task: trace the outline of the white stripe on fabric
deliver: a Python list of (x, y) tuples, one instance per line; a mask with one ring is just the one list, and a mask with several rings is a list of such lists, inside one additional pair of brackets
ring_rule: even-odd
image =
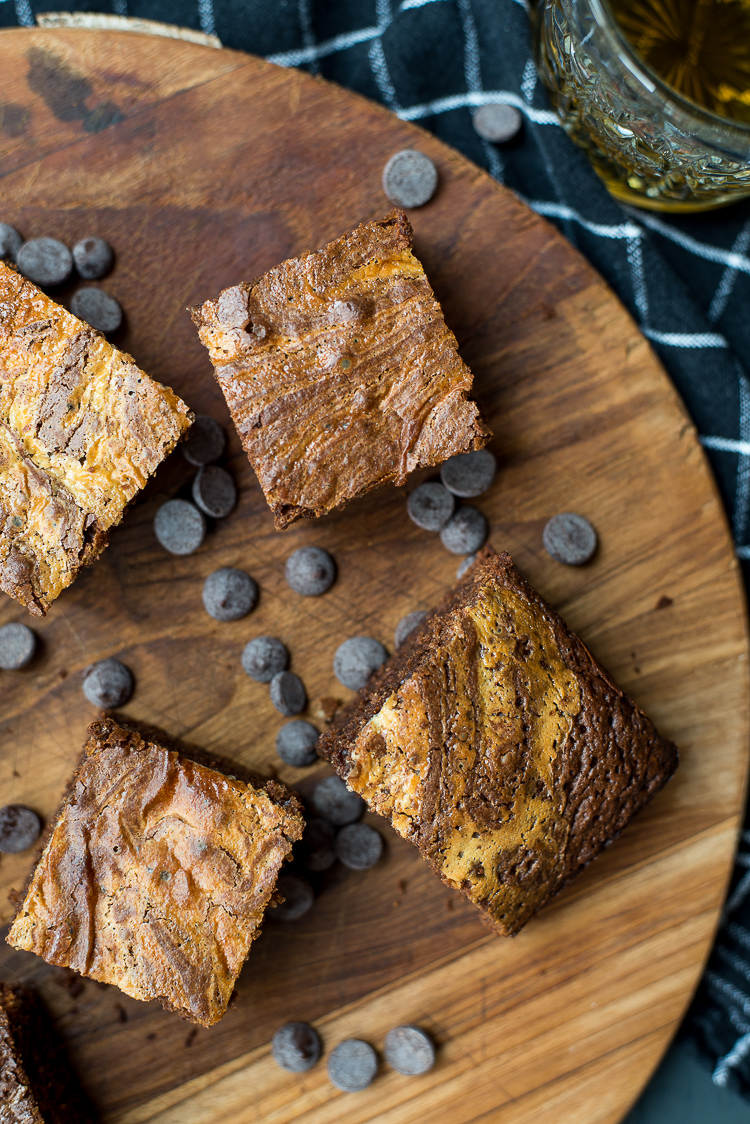
[[(707, 314), (708, 320), (713, 323), (722, 315), (726, 308), (739, 272), (734, 267), (727, 267), (723, 273), (713, 298)], [(732, 252), (744, 255), (750, 245), (750, 218), (744, 225), (732, 247)]]
[(648, 291), (646, 284), (643, 263), (642, 246), (641, 237), (627, 239), (627, 255), (630, 268), (635, 302), (643, 325), (648, 321), (649, 312)]
[(720, 348), (728, 348), (728, 343), (724, 337), (717, 333), (682, 333), (662, 332), (652, 329), (644, 329), (644, 334), (655, 342), (669, 346), (693, 349)]
[[(470, 94), (482, 93), (483, 85), (481, 71), (479, 42), (470, 0), (458, 0), (458, 7), (462, 22), (462, 28), (464, 39), (464, 68), (465, 78)], [(491, 176), (499, 182), (503, 182), (504, 167), (496, 147), (482, 137), (481, 143)]]
[[(723, 921), (745, 900), (750, 892), (750, 870), (741, 879), (726, 904), (723, 913)], [(750, 547), (739, 547), (736, 551), (738, 557), (744, 560), (750, 558)]]
[(213, 5), (213, 0), (198, 0), (198, 10), (200, 23), (202, 32), (209, 35), (216, 35), (214, 10)]
[(439, 2), (439, 0), (403, 0), (399, 10), (402, 12), (407, 10), (420, 8), (432, 3)]
[[(313, 30), (310, 6), (310, 0), (298, 0), (298, 16), (304, 47), (308, 50), (315, 47), (316, 41)], [(318, 68), (314, 59), (313, 62), (313, 69), (316, 73)]]
[(301, 65), (344, 50), (363, 42), (368, 42), (380, 36), (380, 29), (376, 27), (371, 27), (345, 33), (313, 46), (266, 56), (267, 61), (281, 66), (290, 67)]
[(370, 64), (381, 95), (388, 108), (397, 113), (399, 109), (395, 88), (392, 81), (383, 49), (381, 39), (377, 38), (371, 44), (368, 52)]
[(716, 436), (700, 436), (700, 442), (706, 448), (723, 452), (736, 453), (746, 456), (750, 455), (750, 442), (725, 438)]
[(737, 556), (740, 560), (750, 560), (750, 546), (742, 546), (736, 548), (736, 552)]
[(750, 274), (750, 259), (745, 255), (731, 251), (727, 251), (701, 242), (642, 211), (637, 217), (645, 226), (685, 249), (705, 259), (729, 266), (742, 272)]
[(710, 988), (722, 995), (729, 1000), (746, 1015), (750, 1015), (750, 999), (739, 989), (734, 985), (724, 979), (715, 972), (711, 971), (706, 973), (706, 981)]
[(15, 0), (15, 10), (17, 20), (20, 26), (33, 27), (35, 22), (29, 0)]
[(521, 90), (527, 103), (532, 102), (537, 82), (537, 73), (535, 64), (533, 58), (529, 58), (525, 65), (521, 83)]
[(736, 1042), (731, 1052), (719, 1059), (718, 1063), (712, 1075), (713, 1082), (720, 1087), (725, 1087), (728, 1081), (730, 1070), (737, 1066), (750, 1052), (750, 1033), (747, 1033)]
[[(740, 455), (738, 465), (733, 524), (734, 539), (737, 544), (744, 544), (746, 536), (750, 495), (750, 460), (747, 455)], [(750, 385), (740, 365), (735, 362), (738, 379), (739, 403), (739, 421), (740, 439), (750, 445)]]
[(626, 223), (614, 225), (607, 225), (589, 221), (567, 205), (553, 202), (524, 200), (530, 207), (543, 216), (571, 220), (577, 223), (598, 236), (614, 239), (626, 239), (639, 237), (643, 231), (633, 223)]
[(405, 120), (415, 120), (461, 108), (474, 108), (499, 101), (513, 105), (520, 109), (523, 114), (535, 123), (560, 126), (560, 121), (556, 114), (550, 111), (536, 109), (527, 105), (521, 97), (508, 91), (487, 91), (453, 95), (422, 104), (409, 107), (400, 111), (399, 116)]
[(750, 964), (736, 953), (732, 952), (721, 945), (718, 945), (716, 951), (718, 957), (726, 962), (734, 971), (743, 976), (750, 981)]
[(750, 931), (743, 926), (733, 922), (728, 927), (727, 931), (730, 937), (736, 941), (742, 947), (750, 951)]

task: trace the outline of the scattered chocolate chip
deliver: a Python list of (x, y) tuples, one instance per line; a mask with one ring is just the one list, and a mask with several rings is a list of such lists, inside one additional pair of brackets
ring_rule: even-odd
[(353, 690), (358, 690), (364, 687), (372, 673), (380, 667), (388, 658), (388, 653), (382, 644), (374, 638), (366, 636), (357, 636), (344, 641), (338, 648), (334, 656), (333, 671), (340, 683)]
[(134, 678), (129, 668), (116, 658), (107, 658), (91, 665), (85, 669), (82, 687), (85, 696), (93, 705), (105, 709), (112, 709), (124, 705), (132, 696), (134, 688)]
[(336, 837), (335, 844), (335, 852), (338, 859), (348, 868), (356, 870), (363, 870), (368, 869), (377, 863), (383, 853), (383, 838), (377, 830), (366, 824), (358, 823), (352, 823), (341, 828)]
[(422, 529), (433, 532), (438, 532), (452, 516), (455, 506), (455, 500), (453, 496), (440, 482), (428, 482), (419, 486), (410, 493), (407, 502), (407, 512), (412, 521)]
[(196, 551), (201, 545), (205, 536), (206, 526), (204, 515), (191, 502), (181, 499), (173, 499), (162, 505), (157, 512), (154, 522), (154, 530), (159, 543), (169, 552), (176, 555), (187, 555)]
[(274, 1059), (280, 1067), (290, 1072), (304, 1072), (310, 1069), (319, 1061), (322, 1051), (321, 1039), (315, 1029), (309, 1024), (302, 1022), (288, 1022), (278, 1029), (272, 1038), (272, 1051)]
[(488, 533), (488, 527), (487, 522), (483, 514), (473, 507), (465, 505), (459, 508), (441, 531), (440, 536), (442, 542), (446, 549), (455, 554), (467, 554), (475, 552), (484, 544)]
[(191, 464), (199, 467), (213, 463), (221, 457), (224, 451), (226, 443), (226, 435), (222, 426), (210, 416), (198, 414), (195, 419), (181, 447), (185, 459)]
[(317, 813), (326, 820), (338, 827), (342, 827), (358, 820), (364, 812), (366, 805), (362, 798), (349, 790), (342, 779), (334, 775), (325, 778), (317, 784), (312, 794), (312, 803)]
[(192, 492), (193, 499), (197, 506), (207, 515), (213, 518), (224, 518), (231, 512), (237, 501), (237, 490), (232, 476), (224, 468), (214, 465), (209, 465), (201, 468), (193, 481)]
[(20, 853), (30, 848), (37, 840), (41, 834), (42, 826), (39, 816), (30, 808), (21, 804), (10, 804), (0, 808), (0, 853)]
[(304, 596), (317, 596), (327, 591), (334, 582), (336, 575), (336, 565), (330, 554), (321, 548), (313, 547), (303, 547), (293, 552), (286, 561), (285, 570), (286, 581), (294, 591)]
[(336, 860), (336, 854), (334, 848), (336, 829), (329, 821), (319, 817), (307, 818), (302, 838), (302, 862), (307, 869), (318, 873), (330, 869)]
[(270, 683), (273, 678), (287, 668), (289, 660), (289, 654), (285, 645), (276, 638), (268, 636), (260, 636), (248, 642), (245, 646), (242, 657), (242, 665), (244, 670), (250, 677), (259, 682)]
[(121, 307), (116, 299), (108, 293), (101, 289), (93, 287), (87, 287), (78, 290), (74, 293), (70, 301), (70, 311), (76, 316), (98, 331), (106, 334), (115, 332), (121, 325), (123, 316)]
[(474, 563), (476, 560), (477, 556), (476, 552), (469, 555), (461, 561), (457, 569), (456, 576), (459, 581), (462, 578)]
[(388, 1032), (385, 1040), (384, 1049), (385, 1058), (389, 1065), (399, 1073), (406, 1076), (414, 1076), (422, 1074), (431, 1069), (435, 1062), (435, 1046), (427, 1033), (418, 1027), (411, 1025), (403, 1025), (394, 1028)]
[(516, 107), (506, 103), (491, 103), (480, 107), (473, 116), (472, 121), (475, 130), (480, 137), (494, 143), (504, 143), (516, 136), (522, 125), (522, 115)]
[(27, 665), (34, 655), (37, 641), (35, 633), (26, 625), (21, 623), (11, 623), (0, 628), (0, 669), (7, 670), (14, 670), (19, 669)]
[(0, 260), (8, 262), (16, 262), (18, 253), (23, 243), (23, 238), (15, 228), (8, 224), (4, 223), (0, 223)]
[(80, 240), (73, 246), (72, 253), (73, 261), (80, 276), (86, 280), (100, 280), (109, 273), (113, 265), (114, 255), (111, 246), (100, 237), (90, 236)]
[(563, 513), (552, 517), (547, 523), (543, 532), (543, 544), (548, 553), (557, 561), (569, 565), (581, 565), (589, 561), (595, 552), (598, 544), (596, 532), (588, 520), (576, 513)]
[(17, 254), (17, 264), (21, 273), (34, 283), (41, 286), (56, 286), (66, 281), (72, 273), (73, 263), (71, 251), (61, 242), (48, 236), (29, 240), (22, 245)]
[(275, 708), (284, 716), (291, 717), (299, 713), (305, 709), (307, 702), (306, 690), (302, 681), (296, 674), (286, 671), (281, 671), (272, 678), (270, 685), (270, 699)]
[(451, 493), (462, 498), (470, 498), (479, 496), (489, 488), (495, 476), (497, 465), (495, 456), (487, 448), (456, 455), (448, 459), (441, 467), (440, 473), (443, 484)]
[(232, 568), (222, 568), (207, 576), (203, 588), (203, 603), (208, 614), (217, 620), (225, 622), (238, 620), (247, 615), (257, 605), (258, 595), (258, 585), (246, 572)]
[(310, 723), (304, 720), (293, 720), (281, 727), (276, 738), (276, 749), (278, 754), (285, 763), (295, 767), (305, 767), (311, 765), (318, 759), (317, 750), (317, 745), (319, 738), (319, 731)]
[(401, 618), (397, 625), (394, 638), (396, 649), (400, 648), (407, 638), (415, 629), (419, 627), (427, 615), (426, 611), (415, 611)]
[(278, 904), (271, 915), (274, 919), (284, 921), (296, 921), (307, 913), (314, 903), (314, 891), (309, 881), (301, 875), (288, 874), (279, 876), (275, 887), (284, 899), (283, 903)]
[(361, 1091), (370, 1085), (377, 1073), (378, 1061), (376, 1053), (372, 1046), (362, 1040), (346, 1039), (337, 1045), (329, 1057), (327, 1064), (328, 1075), (332, 1083), (340, 1090), (346, 1092)]
[(656, 604), (655, 609), (660, 610), (667, 608), (673, 605), (673, 599), (666, 595), (662, 595)]
[(405, 208), (415, 208), (423, 205), (431, 199), (435, 192), (438, 180), (437, 168), (430, 158), (418, 150), (405, 149), (392, 156), (385, 165), (382, 178), (383, 191), (392, 203)]

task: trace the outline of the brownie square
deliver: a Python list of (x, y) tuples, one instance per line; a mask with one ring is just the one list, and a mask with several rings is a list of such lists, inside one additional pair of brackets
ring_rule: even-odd
[(397, 832), (413, 842), (445, 883), (463, 892), (498, 933), (513, 934), (613, 839), (670, 777), (679, 761), (675, 745), (660, 737), (647, 717), (615, 684), (550, 606), (520, 577), (509, 556), (485, 549), (457, 587), (379, 672), (320, 741), (319, 751), (372, 810), (388, 818)]
[(44, 615), (52, 601), (72, 582), (81, 567), (92, 562), (106, 546), (108, 530), (122, 519), (124, 510), (191, 424), (190, 410), (171, 390), (149, 378), (129, 356), (113, 347), (105, 338), (48, 297), (15, 270), (0, 261), (0, 587), (36, 615)]
[(419, 261), (411, 251), (412, 230), (404, 212), (396, 209), (380, 220), (366, 223), (312, 253), (283, 262), (253, 283), (240, 283), (191, 311), (243, 444), (280, 530), (304, 517), (318, 517), (388, 481), (401, 485), (415, 468), (435, 465), (455, 454), (482, 447), (489, 435), (469, 394), (473, 381)]
[(262, 789), (204, 766), (107, 718), (92, 724), (82, 759), (10, 929), (8, 943), (99, 981), (114, 984), (136, 999), (154, 1000), (196, 1023), (209, 1027), (223, 1017), (238, 975), (274, 892), (278, 872), (303, 828), (298, 800), (273, 780)]

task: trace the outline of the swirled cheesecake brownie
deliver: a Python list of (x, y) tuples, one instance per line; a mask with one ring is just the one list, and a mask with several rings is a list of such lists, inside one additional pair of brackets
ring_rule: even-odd
[(191, 311), (244, 446), (280, 530), (303, 517), (318, 517), (385, 482), (401, 484), (414, 469), (439, 464), (452, 455), (481, 447), (489, 434), (469, 396), (473, 376), (458, 354), (456, 338), (448, 327), (419, 260), (412, 253), (412, 231), (404, 211), (394, 210), (381, 220), (365, 223), (315, 252), (287, 260), (252, 283), (239, 283)]
[(647, 717), (613, 682), (561, 619), (519, 575), (509, 556), (485, 548), (459, 585), (373, 677), (358, 698), (321, 739), (318, 750), (372, 810), (388, 818), (397, 832), (413, 842), (445, 883), (465, 893), (498, 932), (512, 935), (615, 837), (673, 773), (678, 761), (676, 746), (660, 737)]
[(61, 307), (9, 266), (0, 261), (0, 587), (36, 615), (43, 615), (53, 600), (73, 581), (79, 569), (94, 560), (106, 546), (108, 529), (121, 521), (125, 508), (191, 424), (190, 410), (171, 390), (148, 377), (129, 356), (113, 347), (104, 337)]
[(99, 981), (114, 984), (136, 999), (157, 1000), (165, 1007), (205, 1027), (216, 1023), (224, 1014), (236, 980), (275, 889), (278, 872), (303, 830), (299, 801), (273, 780), (261, 789), (219, 772), (107, 719), (92, 724), (80, 764), (11, 927), (8, 943)]

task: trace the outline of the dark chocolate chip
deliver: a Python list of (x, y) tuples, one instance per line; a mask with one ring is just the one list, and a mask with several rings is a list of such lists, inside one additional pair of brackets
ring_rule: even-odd
[(407, 502), (407, 512), (412, 521), (422, 529), (433, 532), (438, 532), (448, 521), (452, 516), (455, 506), (454, 496), (439, 482), (427, 482), (417, 487), (409, 496)]
[(431, 1069), (435, 1062), (435, 1047), (430, 1037), (424, 1030), (412, 1025), (403, 1025), (394, 1028), (388, 1032), (385, 1040), (384, 1049), (385, 1058), (389, 1065), (399, 1073), (406, 1076), (416, 1076), (424, 1073)]
[(76, 316), (98, 331), (107, 334), (115, 332), (121, 325), (123, 316), (121, 307), (116, 299), (102, 289), (91, 287), (87, 287), (78, 290), (74, 293), (70, 301), (70, 311)]
[(358, 820), (364, 812), (366, 805), (362, 798), (349, 790), (342, 779), (334, 775), (325, 778), (317, 784), (312, 794), (312, 803), (317, 813), (331, 823), (338, 827), (342, 827)]
[(199, 467), (213, 463), (221, 457), (224, 451), (226, 443), (226, 435), (222, 426), (210, 416), (198, 414), (195, 419), (181, 447), (185, 459), (191, 464)]
[(401, 618), (396, 628), (394, 639), (396, 648), (400, 648), (411, 633), (421, 625), (427, 615), (426, 611), (415, 611)]
[(314, 872), (322, 872), (329, 869), (336, 860), (336, 854), (334, 848), (336, 829), (329, 821), (319, 817), (307, 818), (302, 839), (302, 862), (305, 867)]
[(494, 143), (503, 143), (509, 141), (519, 132), (522, 122), (522, 115), (516, 107), (506, 103), (491, 103), (480, 107), (473, 116), (472, 121), (475, 130), (480, 137)]
[(0, 628), (0, 668), (4, 670), (12, 670), (19, 669), (27, 665), (33, 657), (36, 647), (36, 635), (27, 625), (20, 623), (11, 623)]
[(286, 561), (285, 570), (286, 581), (295, 592), (305, 596), (317, 596), (327, 591), (334, 582), (336, 575), (336, 568), (334, 560), (328, 552), (319, 547), (303, 547), (292, 553)]
[(368, 1043), (357, 1039), (346, 1039), (337, 1045), (329, 1057), (327, 1064), (328, 1075), (332, 1083), (340, 1090), (346, 1092), (354, 1092), (363, 1090), (371, 1084), (377, 1072), (378, 1062), (376, 1051)]
[(565, 564), (578, 566), (588, 562), (596, 551), (598, 541), (596, 531), (588, 520), (576, 513), (564, 513), (551, 517), (543, 530), (543, 544), (548, 553), (557, 561)]
[(209, 465), (201, 468), (193, 481), (192, 492), (193, 499), (197, 506), (207, 515), (214, 518), (224, 518), (231, 512), (237, 501), (237, 491), (233, 478), (225, 469), (215, 465)]
[(314, 904), (314, 891), (309, 881), (301, 875), (288, 874), (279, 876), (275, 887), (284, 899), (283, 903), (278, 904), (270, 915), (276, 920), (287, 921), (296, 921), (306, 914)]
[(267, 636), (260, 636), (248, 642), (245, 646), (242, 656), (242, 665), (244, 670), (250, 677), (259, 682), (270, 683), (275, 676), (287, 668), (289, 660), (289, 654), (285, 645), (275, 637)]
[(375, 865), (381, 857), (383, 850), (383, 838), (377, 830), (366, 824), (358, 823), (353, 823), (343, 827), (338, 833), (335, 842), (335, 852), (338, 859), (348, 868), (356, 870), (365, 870)]
[(430, 200), (435, 192), (438, 180), (437, 168), (430, 158), (418, 150), (406, 149), (393, 155), (386, 164), (383, 172), (382, 181), (383, 190), (390, 201), (400, 207), (411, 208), (422, 206)]
[(86, 280), (99, 280), (106, 276), (112, 268), (114, 259), (113, 251), (110, 245), (100, 237), (90, 236), (80, 240), (73, 246), (72, 255), (75, 266), (80, 276)]
[(302, 681), (296, 674), (286, 671), (281, 671), (273, 677), (270, 683), (270, 699), (275, 708), (283, 715), (287, 717), (292, 717), (305, 709), (307, 702), (306, 690)]
[(489, 488), (495, 476), (497, 464), (494, 455), (486, 448), (450, 457), (441, 467), (441, 479), (446, 488), (453, 494), (462, 498), (469, 498), (479, 496)]
[(132, 696), (134, 688), (134, 680), (131, 670), (120, 661), (114, 658), (107, 658), (85, 668), (83, 683), (83, 691), (87, 699), (94, 705), (103, 709), (111, 709), (124, 705)]
[(476, 552), (469, 555), (461, 561), (457, 569), (456, 576), (459, 580), (464, 576), (477, 559), (477, 555)]
[(8, 262), (16, 262), (18, 253), (23, 243), (23, 238), (15, 228), (8, 224), (4, 223), (0, 223), (0, 260)]
[(316, 1031), (310, 1024), (302, 1022), (288, 1022), (278, 1029), (272, 1038), (272, 1052), (277, 1065), (290, 1072), (304, 1072), (310, 1069), (319, 1061), (322, 1051), (321, 1039)]
[(176, 555), (187, 555), (196, 551), (202, 543), (205, 536), (206, 528), (205, 518), (201, 511), (187, 500), (175, 499), (167, 502), (160, 507), (154, 520), (154, 530), (159, 543), (168, 551)]
[(466, 554), (475, 552), (484, 544), (488, 533), (488, 526), (484, 515), (475, 508), (464, 505), (459, 508), (441, 531), (440, 536), (442, 543), (453, 554)]
[(41, 834), (42, 826), (39, 816), (31, 809), (21, 804), (10, 804), (0, 808), (0, 853), (20, 853), (30, 848), (37, 840)]
[(356, 691), (364, 687), (372, 673), (380, 667), (388, 658), (388, 654), (384, 646), (374, 638), (366, 636), (357, 636), (343, 642), (335, 653), (333, 667), (334, 673), (341, 684)]
[(17, 264), (21, 273), (34, 283), (43, 286), (53, 286), (61, 284), (67, 280), (72, 273), (73, 265), (72, 255), (68, 247), (58, 240), (46, 237), (29, 240), (23, 244), (17, 254)]
[(281, 727), (276, 738), (276, 749), (278, 754), (285, 763), (295, 767), (305, 767), (311, 765), (318, 759), (317, 750), (317, 745), (319, 738), (319, 731), (310, 723), (304, 720), (293, 720)]
[(203, 588), (203, 603), (206, 610), (214, 619), (226, 622), (240, 619), (248, 614), (256, 605), (258, 598), (258, 587), (255, 581), (243, 571), (232, 568), (222, 568), (212, 573), (206, 578)]

